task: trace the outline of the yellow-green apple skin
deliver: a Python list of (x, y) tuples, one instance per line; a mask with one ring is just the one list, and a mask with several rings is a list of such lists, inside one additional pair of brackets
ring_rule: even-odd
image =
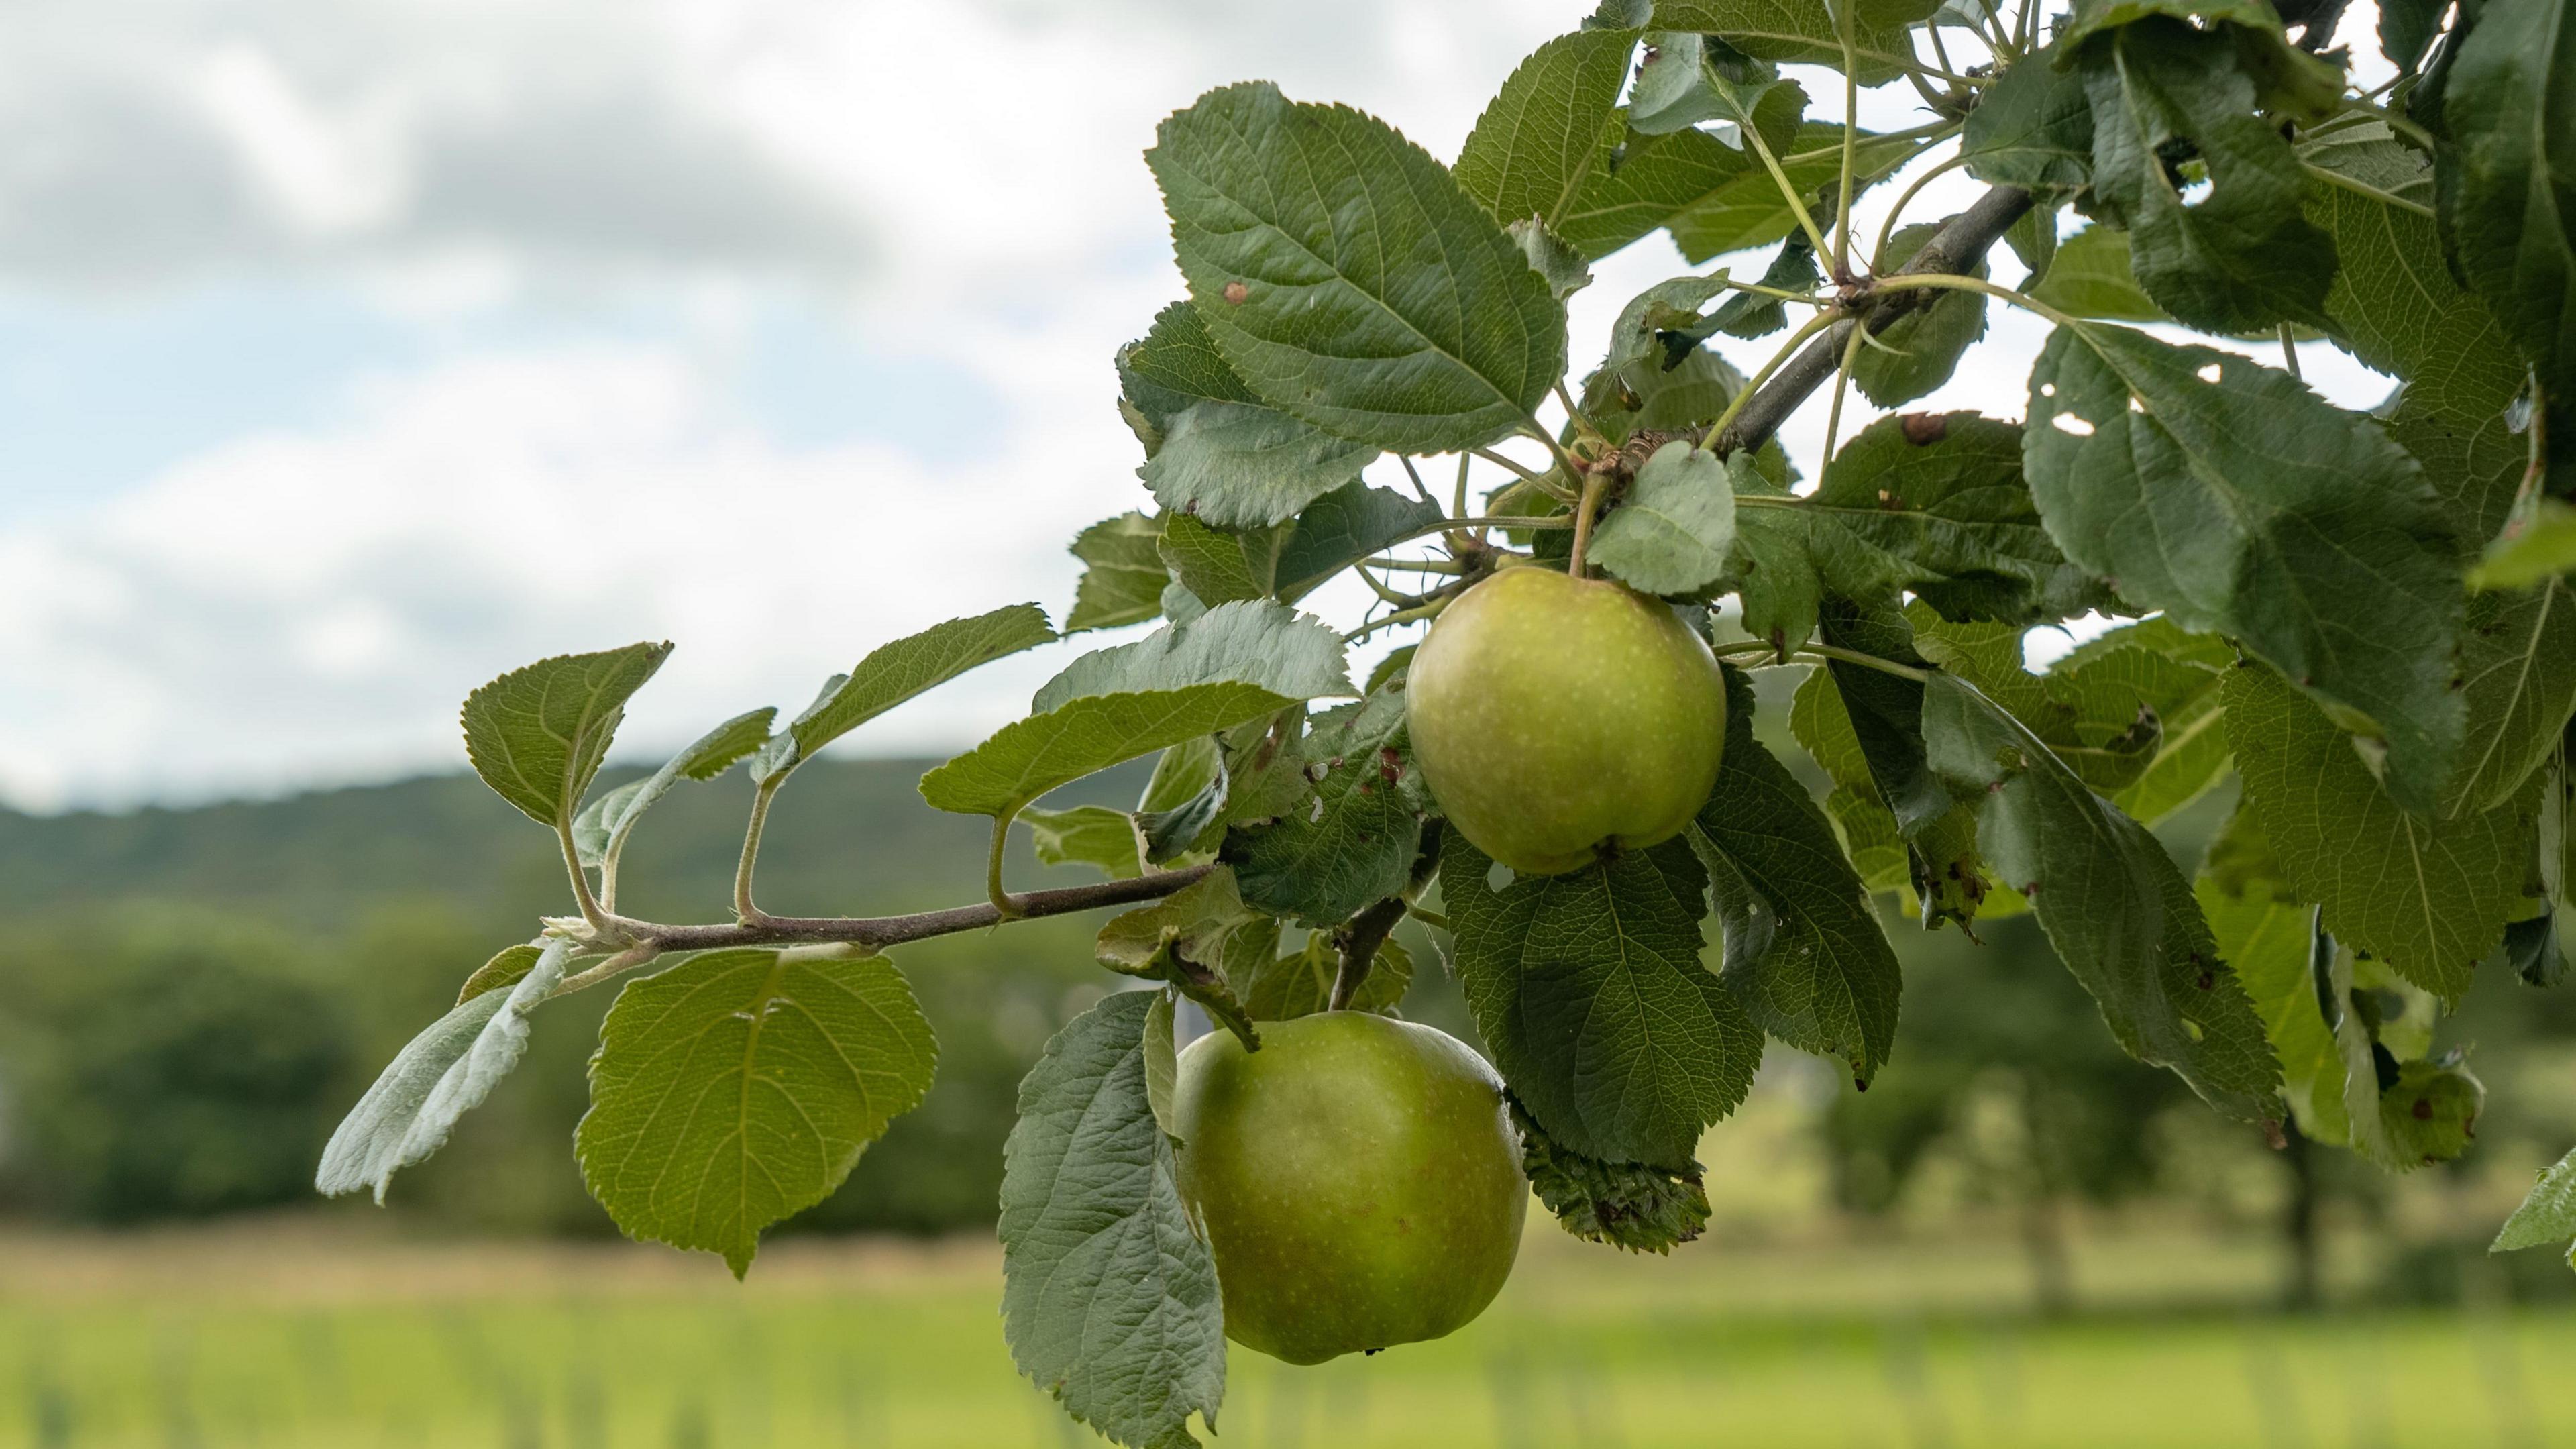
[(1226, 1333), (1238, 1343), (1296, 1365), (1444, 1336), (1477, 1317), (1504, 1285), (1516, 1256), (1528, 1198), (1500, 1080), (1472, 1049), (1436, 1029), (1362, 1012), (1334, 1011), (1260, 1025), (1261, 1048), (1247, 1052), (1231, 1032), (1219, 1030), (1190, 1043), (1179, 1055), (1174, 1098), (1179, 1190), (1206, 1233), (1218, 1269)]
[(1521, 874), (1553, 875), (1583, 867), (1609, 851), (1645, 848), (1677, 835), (1704, 803), (1717, 778), (1725, 735), (1724, 682), (1711, 651), (1665, 604), (1611, 581), (1578, 579), (1542, 566), (1510, 567), (1470, 588), (1440, 615), (1411, 662), (1405, 686), (1411, 747), (1443, 815), (1481, 852)]

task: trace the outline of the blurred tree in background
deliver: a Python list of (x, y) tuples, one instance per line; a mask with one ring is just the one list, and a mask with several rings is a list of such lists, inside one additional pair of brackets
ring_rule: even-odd
[(65, 928), (17, 936), (0, 953), (0, 978), (12, 982), (4, 1042), (12, 1132), (11, 1195), (51, 1213), (113, 1225), (293, 1202), (307, 1190), (312, 1155), (333, 1127), (333, 1096), (362, 1059), (341, 999), (312, 981), (291, 941), (225, 921), (169, 922), (80, 931)]
[[(199, 809), (37, 818), (0, 815), (0, 1212), (113, 1225), (307, 1203), (312, 1164), (334, 1121), (420, 1023), (442, 1011), (465, 976), (552, 902), (556, 859), (480, 782), (461, 776)], [(1810, 1128), (1834, 1204), (1870, 1215), (1934, 1199), (1996, 1214), (2020, 1235), (2038, 1303), (2062, 1309), (2079, 1298), (2067, 1244), (2080, 1210), (2149, 1198), (2282, 1234), (2285, 1296), (2314, 1293), (2318, 1218), (2385, 1219), (2392, 1189), (2336, 1153), (2278, 1151), (2195, 1108), (2180, 1081), (2121, 1054), (2091, 1001), (2025, 919), (1981, 922), (1982, 944), (1892, 920), (1909, 981), (1896, 1054), (1865, 1095), (1834, 1078)], [(937, 1233), (989, 1225), (1019, 1078), (1050, 1035), (1108, 984), (1091, 960), (1091, 922), (1065, 918), (921, 943), (898, 952), (941, 1039), (941, 1071), (925, 1106), (896, 1122), (841, 1191), (794, 1224), (805, 1230)], [(584, 1068), (607, 992), (560, 1002), (536, 1021), (528, 1058), (440, 1156), (403, 1177), (390, 1221), (429, 1231), (612, 1235), (563, 1147), (588, 1100)], [(981, 888), (982, 826), (923, 806), (914, 761), (813, 764), (771, 819), (764, 901), (781, 912), (904, 911), (973, 897)], [(2531, 991), (2497, 968), (2483, 971), (2442, 1037), (2471, 1046), (2491, 1089), (2479, 1154), (2420, 1179), (2460, 1185), (2557, 1154), (2576, 1128), (2576, 993)], [(746, 790), (732, 779), (676, 793), (628, 852), (626, 896), (638, 910), (666, 919), (722, 917)], [(2514, 1297), (2576, 1285), (2549, 1254), (2490, 1260), (2466, 1231), (2397, 1225), (2371, 1280), (2413, 1300), (2454, 1300), (2485, 1276), (2510, 1272)], [(1422, 970), (1406, 1010), (1472, 1042), (1473, 1028), (1427, 939), (1411, 939)], [(2228, 803), (2215, 799), (2180, 822), (2171, 842), (2187, 864)], [(1093, 781), (1083, 798), (1124, 804), (1140, 783), (1132, 772)], [(1775, 1047), (1773, 1064), (1794, 1078), (1802, 1059)]]

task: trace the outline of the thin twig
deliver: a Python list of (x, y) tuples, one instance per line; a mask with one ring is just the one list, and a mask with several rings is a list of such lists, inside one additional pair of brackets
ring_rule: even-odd
[(1423, 501), (1437, 507), (1437, 502), (1428, 491), (1420, 474), (1410, 457), (1398, 454), (1399, 462), (1406, 473), (1414, 490)]
[(557, 832), (563, 860), (566, 867), (583, 917), (595, 929), (601, 928), (610, 918), (594, 894), (584, 867), (581, 862), (569, 819), (565, 817), (557, 820)]
[[(1833, 7), (1844, 66), (1846, 101), (1846, 122), (1842, 138), (1836, 223), (1836, 248), (1832, 255), (1835, 280), (1847, 283), (1853, 276), (1850, 251), (1851, 231), (1850, 217), (1853, 200), (1858, 130), (1856, 65), (1854, 36), (1856, 0), (1843, 0)], [(1910, 40), (1905, 43), (1911, 55)]]
[(1812, 662), (1837, 660), (1869, 668), (1917, 682), (1925, 682), (1933, 678), (1933, 671), (1916, 668), (1857, 651), (1830, 645), (1811, 643), (1798, 651), (1792, 658)]
[[(1737, 395), (1703, 436), (1700, 446), (1723, 457), (1731, 450), (1722, 447), (1720, 442), (1748, 409), (1763, 396), (1773, 374), (1789, 360), (1801, 342), (1819, 332), (1835, 327), (1842, 315), (1837, 308), (1819, 311), (1791, 335)], [(1802, 361), (1805, 354), (1797, 352), (1796, 357)], [(1749, 445), (1758, 448), (1759, 441)]]
[(1002, 874), (1009, 826), (1016, 812), (1009, 814), (998, 815), (994, 818), (988, 860), (988, 899), (998, 916), (1006, 920), (1026, 914), (1019, 900), (1004, 889)]
[(1837, 373), (1830, 406), (1820, 466), (1830, 467), (1839, 438), (1839, 429), (1847, 393), (1860, 346), (1871, 336), (1867, 328), (1855, 327), (1850, 331), (1850, 341)]
[(1834, 255), (1801, 195), (1788, 179), (1780, 163), (1761, 136), (1757, 128), (1748, 123), (1738, 127), (1742, 136), (1750, 145), (1789, 204), (1794, 215), (1819, 257), (1830, 258)]
[(1886, 264), (1886, 249), (1904, 211), (1926, 184), (1943, 174), (1964, 164), (1967, 157), (1962, 153), (1954, 155), (1916, 178), (1900, 192), (1884, 219), (1870, 258), (1871, 271), (1876, 272), (1883, 270)]
[(778, 786), (787, 777), (777, 774), (762, 782), (756, 791), (738, 863), (733, 893), (734, 910), (739, 920), (756, 921), (762, 916), (754, 903), (753, 880), (766, 819)]
[(1547, 478), (1512, 459), (1491, 449), (1482, 447), (1469, 450), (1474, 456), (1503, 467), (1524, 481), (1561, 501), (1571, 501), (1573, 494), (1549, 482)]
[(2389, 206), (2415, 213), (2428, 219), (2436, 218), (2438, 214), (2433, 207), (2383, 190), (2354, 178), (2302, 160), (2300, 164), (2303, 171), (2312, 178)]
[(1587, 474), (1581, 498), (1576, 507), (1574, 532), (1568, 562), (1568, 573), (1579, 580), (1585, 576), (1587, 550), (1598, 507), (1610, 477), (1608, 469), (1600, 469)]
[(1008, 918), (990, 901), (901, 916), (866, 918), (812, 918), (769, 916), (757, 923), (670, 925), (618, 918), (609, 923), (631, 947), (649, 947), (659, 952), (692, 951), (730, 947), (840, 943), (875, 949), (991, 927), (1010, 919), (1033, 919), (1160, 899), (1195, 883), (1215, 867), (1200, 865), (1128, 879), (1024, 892), (1013, 897), (1017, 915)]

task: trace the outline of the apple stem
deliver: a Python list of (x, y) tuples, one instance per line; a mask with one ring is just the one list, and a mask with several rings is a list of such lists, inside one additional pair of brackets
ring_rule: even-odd
[(1585, 576), (1588, 545), (1598, 505), (1610, 478), (1610, 470), (1596, 469), (1587, 473), (1581, 496), (1577, 504), (1574, 530), (1567, 570), (1572, 577), (1581, 578)]
[(1347, 1010), (1366, 981), (1380, 947), (1408, 909), (1402, 896), (1389, 896), (1364, 909), (1336, 932), (1340, 964), (1327, 1002), (1330, 1010)]

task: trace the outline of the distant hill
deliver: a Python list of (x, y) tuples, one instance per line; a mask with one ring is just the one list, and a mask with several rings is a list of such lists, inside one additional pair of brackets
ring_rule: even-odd
[[(329, 1128), (398, 1047), (451, 1003), (458, 984), (495, 949), (532, 936), (539, 916), (571, 911), (555, 840), (468, 775), (194, 808), (0, 818), (0, 1099), (0, 1206), (110, 1222), (266, 1203), (310, 1203), (309, 1166)], [(1054, 1029), (1115, 980), (1092, 961), (1090, 920), (1065, 917), (919, 943), (896, 952), (941, 1040), (939, 1083), (806, 1226), (938, 1231), (990, 1220), (1018, 1078)], [(985, 822), (929, 809), (914, 786), (929, 761), (824, 760), (804, 766), (779, 798), (766, 831), (759, 890), (763, 905), (790, 914), (881, 914), (978, 900), (984, 889)], [(436, 1230), (607, 1232), (610, 1225), (584, 1193), (567, 1146), (588, 1094), (583, 1069), (613, 990), (570, 998), (540, 1014), (526, 1061), (434, 1161), (405, 1174), (393, 1191), (397, 1217)], [(621, 908), (664, 921), (723, 921), (751, 790), (740, 773), (673, 791), (640, 826), (626, 852)], [(1144, 772), (1131, 766), (1066, 792), (1069, 799), (1132, 802)], [(256, 1183), (207, 1197), (170, 1178), (241, 1171), (257, 1160)], [(244, 1084), (293, 1042), (282, 1088)], [(1029, 867), (1013, 884), (1085, 877)]]
[[(467, 774), (192, 808), (34, 816), (0, 810), (0, 916), (21, 917), (110, 902), (146, 900), (250, 914), (291, 929), (338, 930), (387, 902), (438, 903), (517, 932), (538, 913), (562, 913), (569, 907), (554, 839)], [(981, 892), (986, 824), (929, 808), (915, 784), (936, 761), (825, 759), (803, 766), (780, 796), (767, 829), (760, 880), (763, 905), (799, 914), (875, 914), (970, 899)], [(751, 790), (739, 771), (714, 782), (675, 789), (638, 828), (625, 857), (625, 905), (631, 912), (666, 919), (722, 917)], [(1131, 767), (1076, 786), (1067, 797), (1122, 803), (1132, 800), (1142, 772)], [(604, 785), (636, 775), (629, 769), (609, 772)]]

